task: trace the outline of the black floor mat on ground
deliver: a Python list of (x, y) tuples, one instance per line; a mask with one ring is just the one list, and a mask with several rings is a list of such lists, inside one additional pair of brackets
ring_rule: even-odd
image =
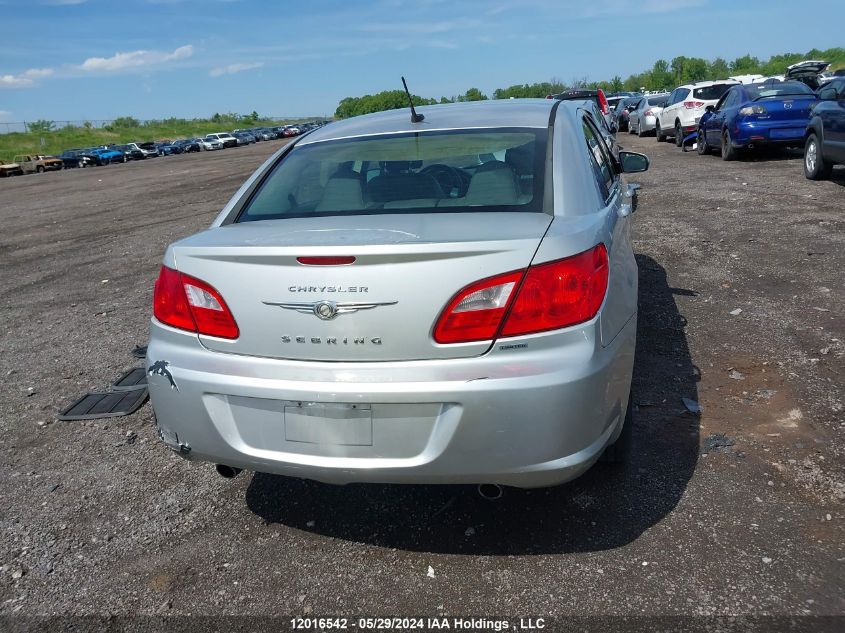
[(137, 367), (128, 371), (110, 386), (112, 391), (125, 391), (145, 388), (147, 383), (146, 378), (146, 370), (142, 367)]
[(58, 414), (57, 420), (85, 420), (123, 416), (131, 414), (139, 408), (147, 398), (148, 392), (146, 388), (123, 391), (100, 393), (88, 393)]
[(134, 357), (142, 359), (146, 357), (147, 346), (136, 346), (131, 352)]

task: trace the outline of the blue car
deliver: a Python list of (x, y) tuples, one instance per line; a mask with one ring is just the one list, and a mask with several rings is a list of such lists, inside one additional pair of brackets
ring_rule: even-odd
[(125, 153), (121, 151), (113, 149), (100, 147), (96, 148), (91, 148), (85, 151), (98, 157), (102, 164), (125, 163), (127, 159)]
[(729, 89), (714, 106), (709, 106), (699, 122), (698, 133), (698, 152), (703, 155), (719, 148), (723, 160), (735, 160), (741, 150), (767, 146), (803, 147), (804, 132), (810, 118), (811, 108), (817, 101), (817, 95), (805, 84), (798, 81), (768, 81), (763, 83), (736, 85)]

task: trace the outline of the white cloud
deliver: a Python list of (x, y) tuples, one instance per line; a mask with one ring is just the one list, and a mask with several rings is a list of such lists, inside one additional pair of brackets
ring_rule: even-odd
[(112, 56), (107, 58), (99, 57), (92, 57), (87, 59), (76, 68), (88, 72), (111, 72), (156, 65), (189, 58), (193, 55), (193, 45), (186, 45), (177, 48), (171, 52), (143, 50), (116, 53)]
[(0, 75), (0, 88), (26, 88), (34, 86), (37, 79), (46, 77), (51, 75), (55, 72), (50, 68), (33, 68), (16, 75), (10, 74)]
[(12, 113), (8, 111), (2, 110), (0, 110), (0, 123), (12, 122)]
[(261, 62), (255, 62), (253, 63), (235, 63), (223, 66), (213, 68), (208, 74), (212, 77), (217, 77), (228, 74), (232, 74), (241, 72), (262, 67), (265, 63)]

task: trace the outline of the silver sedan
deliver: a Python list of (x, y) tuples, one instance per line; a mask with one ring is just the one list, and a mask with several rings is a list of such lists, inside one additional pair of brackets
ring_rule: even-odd
[(332, 482), (472, 483), (531, 487), (555, 485), (580, 475), (602, 456), (615, 461), (624, 457), (632, 429), (630, 392), (636, 335), (637, 271), (630, 236), (635, 197), (621, 177), (622, 171), (644, 171), (649, 159), (631, 152), (611, 153), (589, 108), (582, 102), (525, 100), (441, 105), (420, 109), (421, 120), (400, 109), (341, 121), (300, 137), (276, 153), (243, 184), (209, 229), (168, 246), (156, 285), (147, 362), (149, 388), (160, 438), (184, 458), (215, 462), (221, 474), (231, 476), (245, 469)]
[(644, 97), (640, 100), (635, 109), (630, 112), (629, 117), (628, 131), (632, 134), (635, 133), (640, 137), (644, 136), (655, 131), (656, 127), (657, 116), (666, 104), (668, 94), (661, 95), (652, 95)]

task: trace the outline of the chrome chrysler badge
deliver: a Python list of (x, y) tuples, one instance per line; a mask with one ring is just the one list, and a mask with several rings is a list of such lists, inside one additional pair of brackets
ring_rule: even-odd
[(367, 310), (382, 306), (394, 305), (398, 303), (397, 301), (387, 302), (337, 302), (325, 300), (311, 302), (262, 302), (266, 305), (274, 306), (307, 314), (313, 314), (323, 320), (330, 320), (335, 318), (339, 314), (353, 313), (362, 310)]

